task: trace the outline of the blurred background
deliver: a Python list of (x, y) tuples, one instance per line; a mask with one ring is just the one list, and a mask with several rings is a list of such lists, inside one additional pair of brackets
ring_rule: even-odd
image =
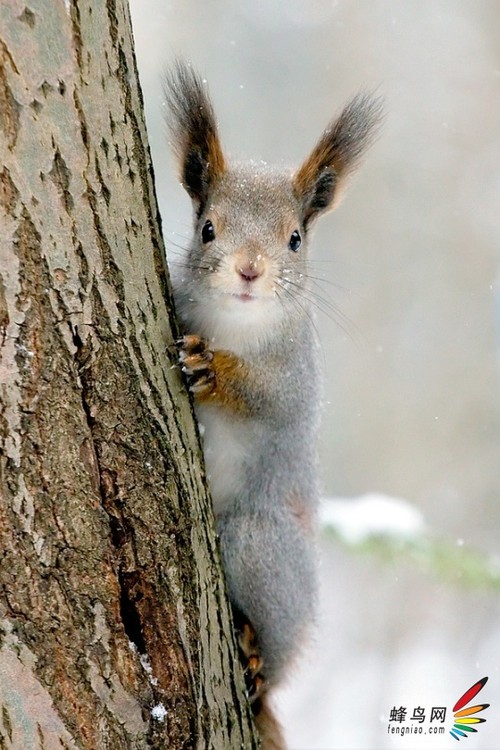
[[(491, 703), (486, 722), (464, 742), (477, 750), (497, 749), (500, 726), (500, 426), (500, 4), (492, 0), (237, 0), (130, 0), (138, 61), (169, 260), (173, 263), (191, 234), (191, 208), (168, 149), (160, 75), (177, 54), (192, 62), (209, 82), (226, 151), (234, 156), (298, 165), (344, 102), (359, 89), (376, 90), (385, 97), (387, 118), (382, 132), (340, 208), (319, 222), (313, 242), (313, 274), (319, 279), (318, 326), (323, 346), (326, 381), (321, 448), (322, 483), (326, 497), (321, 542), (321, 602), (315, 634), (305, 656), (277, 700), (291, 750), (364, 750), (456, 747), (451, 735), (452, 706), (467, 688), (486, 674), (490, 679), (477, 701)], [(448, 706), (444, 735), (430, 735), (427, 716), (422, 735), (388, 734), (390, 711), (394, 706), (408, 708), (408, 720), (415, 707)]]

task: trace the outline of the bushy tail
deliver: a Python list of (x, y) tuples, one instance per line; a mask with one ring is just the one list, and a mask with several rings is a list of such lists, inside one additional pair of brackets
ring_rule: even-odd
[(252, 705), (252, 709), (254, 713), (256, 725), (260, 736), (262, 750), (286, 750), (286, 746), (281, 726), (275, 716), (272, 708), (270, 704), (268, 694), (264, 693), (255, 700)]

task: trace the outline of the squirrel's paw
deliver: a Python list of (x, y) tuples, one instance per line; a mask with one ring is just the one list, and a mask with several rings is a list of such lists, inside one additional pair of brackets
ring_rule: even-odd
[(212, 364), (213, 358), (213, 354), (205, 340), (199, 336), (192, 334), (184, 336), (177, 340), (178, 354), (181, 368), (186, 377), (189, 390), (196, 396), (205, 396), (211, 393), (215, 388), (215, 373)]
[(263, 662), (259, 652), (256, 635), (254, 630), (250, 623), (246, 622), (237, 630), (237, 635), (240, 657), (244, 671), (244, 676), (248, 698), (253, 702), (261, 693), (265, 683), (265, 679), (262, 673)]

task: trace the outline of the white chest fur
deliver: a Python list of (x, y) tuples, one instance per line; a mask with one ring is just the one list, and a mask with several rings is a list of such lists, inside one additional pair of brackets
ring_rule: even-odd
[(226, 415), (222, 410), (208, 406), (198, 405), (197, 410), (198, 419), (203, 435), (203, 446), (208, 479), (213, 501), (214, 509), (216, 514), (225, 510), (238, 494), (245, 481), (245, 470), (248, 459), (252, 452), (252, 445), (255, 438), (252, 421), (247, 420), (243, 422), (238, 420), (232, 415)]

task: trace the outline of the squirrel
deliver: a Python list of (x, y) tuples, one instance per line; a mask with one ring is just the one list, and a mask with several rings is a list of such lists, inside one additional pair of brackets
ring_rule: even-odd
[(166, 78), (165, 92), (170, 114), (171, 144), (179, 162), (181, 183), (192, 200), (194, 211), (194, 235), (179, 277), (173, 279), (174, 299), (180, 322), (179, 360), (194, 398), (197, 417), (203, 429), (203, 449), (223, 563), (249, 696), (264, 750), (280, 750), (285, 747), (282, 731), (269, 705), (269, 697), (299, 652), (313, 618), (316, 597), (315, 520), (318, 499), (316, 447), (320, 407), (320, 358), (312, 311), (309, 303), (308, 248), (311, 230), (317, 217), (337, 205), (343, 187), (376, 135), (382, 114), (381, 100), (366, 94), (357, 94), (327, 127), (309, 156), (297, 170), (269, 167), (263, 163), (229, 164), (221, 146), (215, 114), (206, 85), (190, 65), (179, 60)]

